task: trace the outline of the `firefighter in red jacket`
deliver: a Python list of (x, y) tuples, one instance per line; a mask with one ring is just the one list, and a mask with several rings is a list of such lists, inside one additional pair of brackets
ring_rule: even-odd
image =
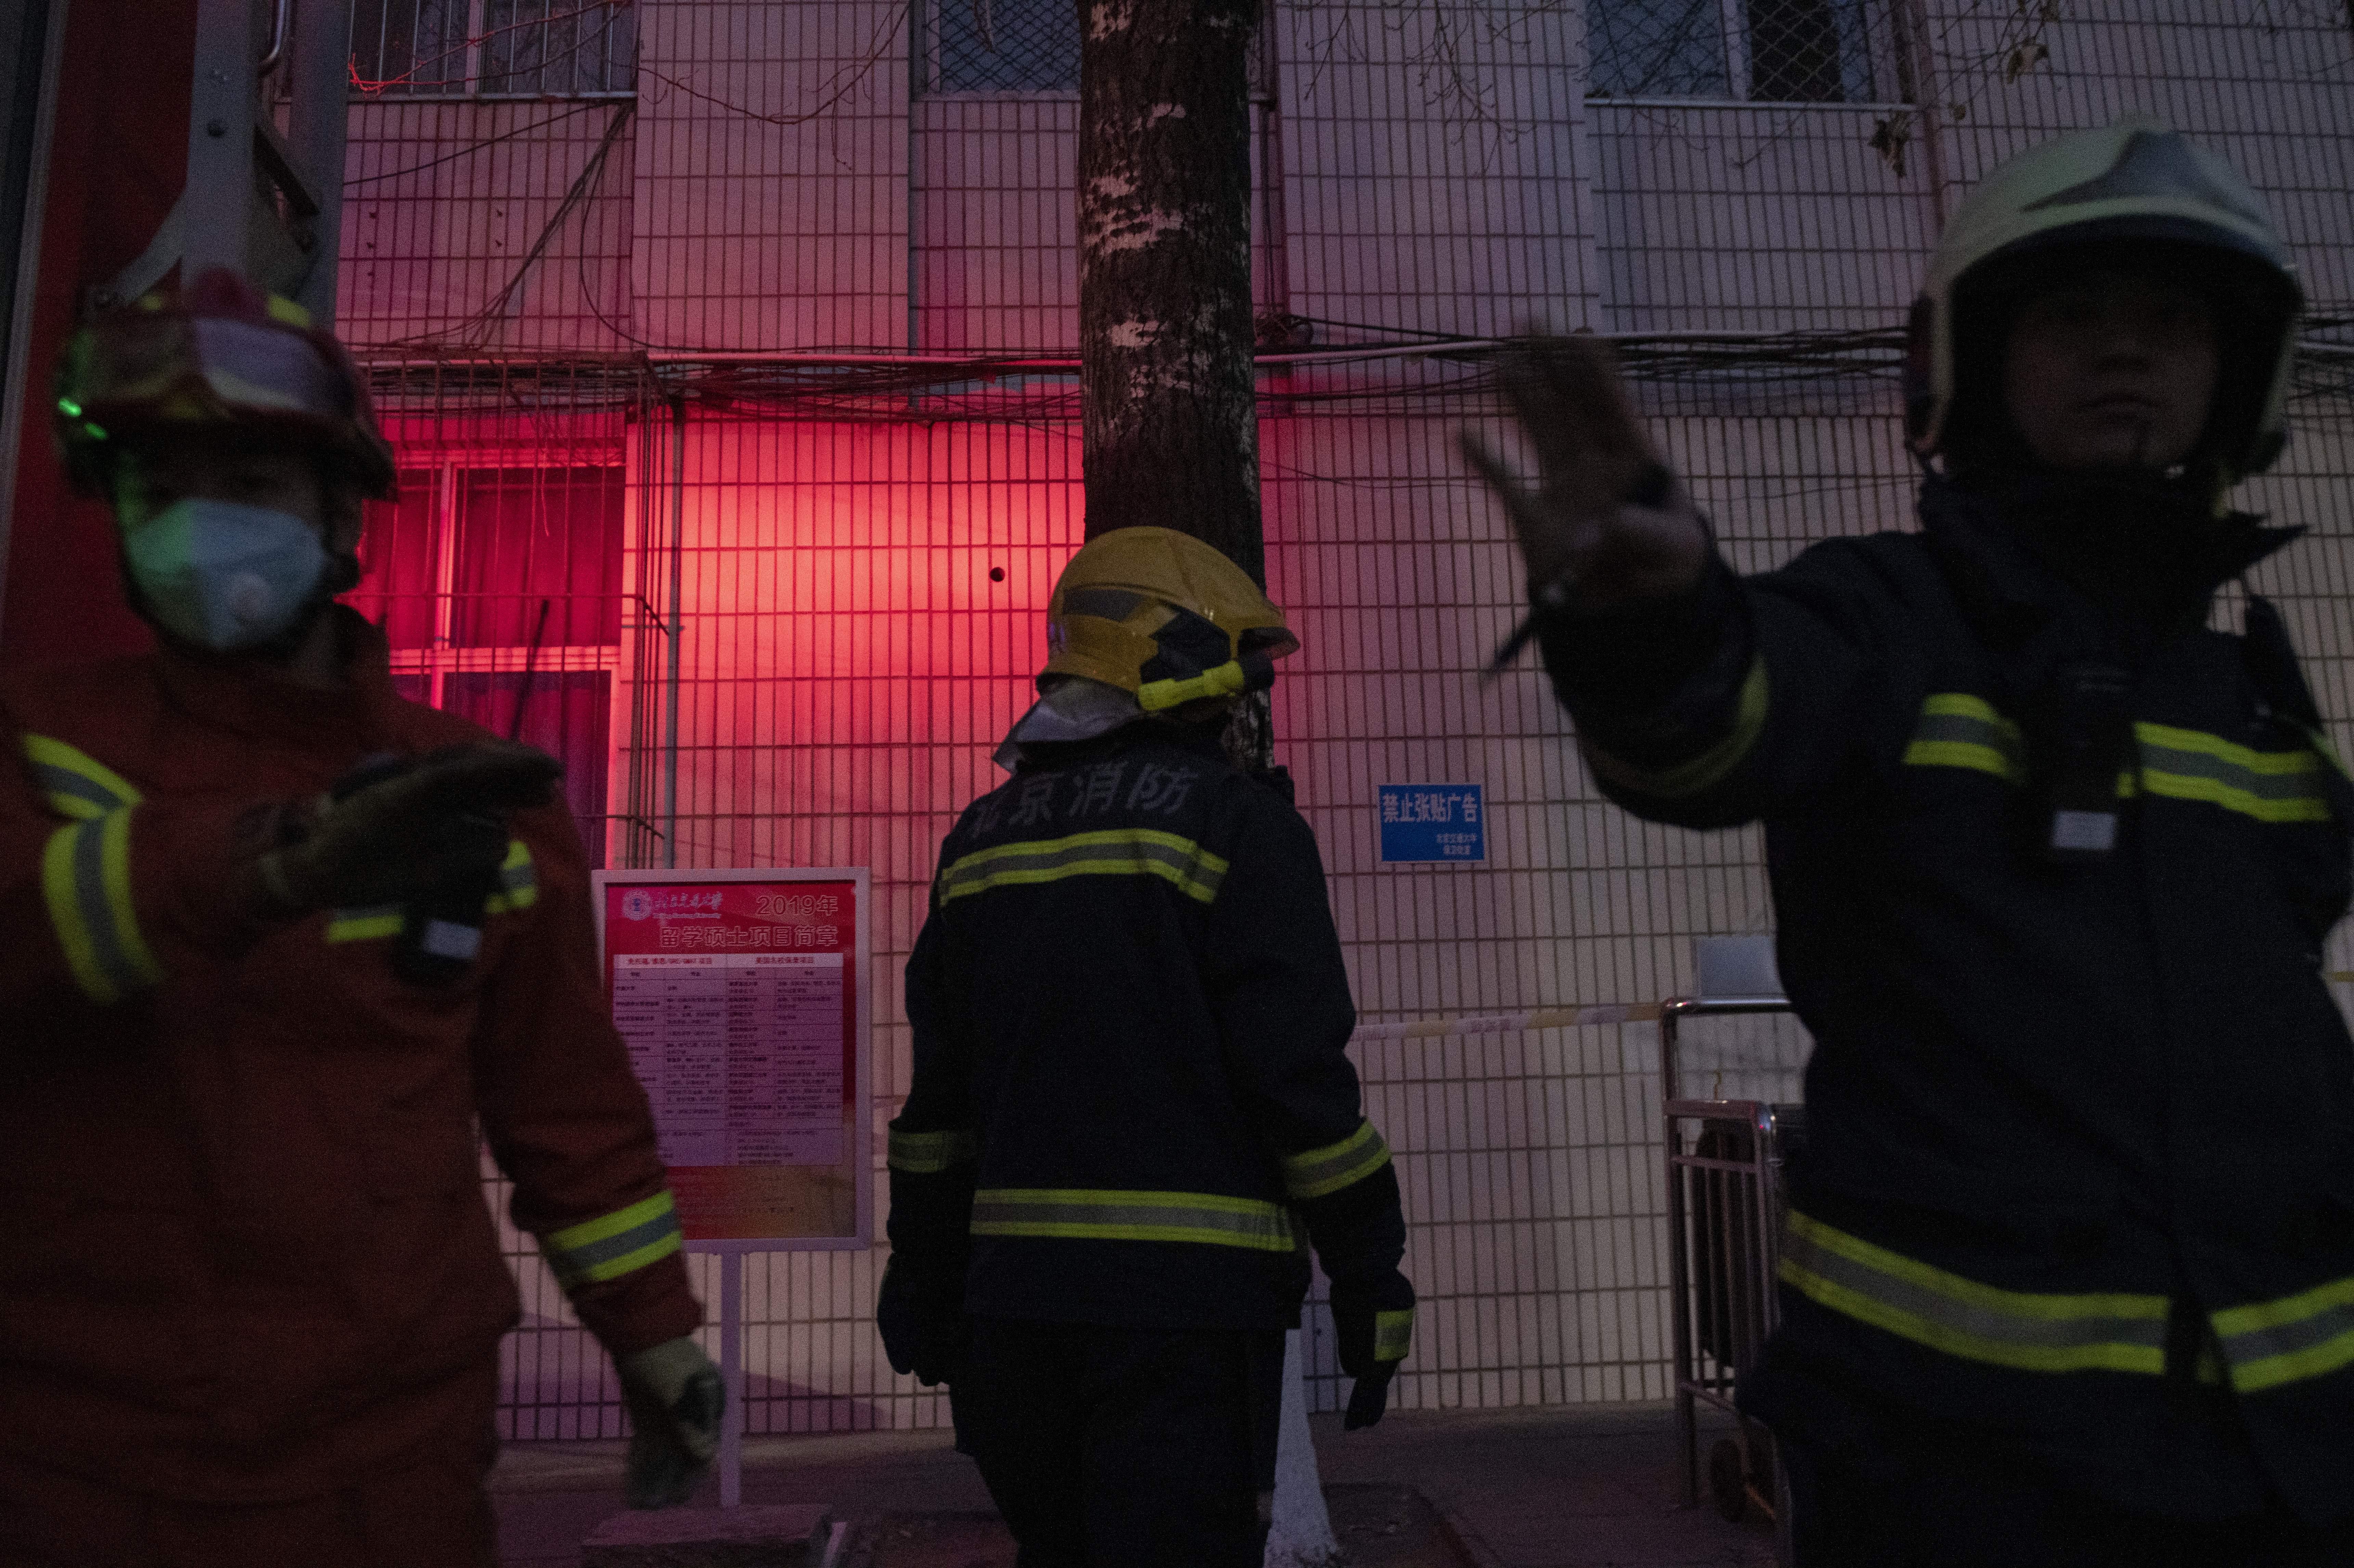
[(349, 358), (297, 308), (222, 272), (97, 319), (72, 342), (58, 381), (57, 423), (73, 478), (113, 505), (127, 594), (161, 641), (155, 653), (0, 677), (0, 719), (17, 765), (0, 775), (0, 1003), (10, 1022), (0, 1053), (0, 1563), (486, 1568), (495, 1560), (486, 1493), (501, 1341), (519, 1307), (476, 1176), (475, 1123), (514, 1187), (514, 1221), (535, 1234), (585, 1324), (615, 1357), (637, 1425), (629, 1474), (634, 1504), (680, 1501), (714, 1446), (720, 1385), (691, 1336), (699, 1322), (647, 1105), (600, 997), (582, 850), (546, 757), (395, 695), (382, 635), (332, 598), (356, 582), (361, 499), (390, 493), (393, 464)]

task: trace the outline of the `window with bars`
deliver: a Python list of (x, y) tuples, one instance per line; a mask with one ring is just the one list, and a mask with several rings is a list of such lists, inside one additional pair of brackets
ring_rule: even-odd
[(1080, 46), (1077, 6), (1070, 0), (928, 0), (922, 8), (927, 19), (925, 88), (929, 93), (1009, 92), (1076, 92), (1079, 88)]
[(573, 97), (627, 95), (634, 90), (636, 50), (635, 10), (631, 0), (352, 0), (352, 87), (364, 94), (444, 97)]
[(398, 502), (371, 504), (362, 544), (365, 580), (345, 601), (382, 627), (390, 644), (394, 682), (404, 696), (452, 712), (547, 751), (564, 764), (566, 797), (580, 825), (592, 866), (604, 865), (611, 699), (620, 645), (623, 471), (620, 466), (535, 466), (449, 461), (402, 468)]
[(1589, 96), (1604, 99), (1682, 98), (1808, 103), (1885, 101), (1893, 95), (1886, 7), (1876, 0), (1588, 0)]
[[(920, 90), (928, 95), (967, 93), (1076, 93), (1080, 83), (1080, 43), (1077, 5), (1070, 0), (921, 0), (918, 13), (924, 20)], [(1256, 101), (1271, 97), (1270, 29), (1261, 26), (1250, 60), (1250, 92)]]

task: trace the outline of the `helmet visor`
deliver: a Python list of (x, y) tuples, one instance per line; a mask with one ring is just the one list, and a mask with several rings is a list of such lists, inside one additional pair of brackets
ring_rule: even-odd
[(118, 422), (217, 418), (341, 425), (353, 416), (351, 394), (341, 375), (314, 344), (296, 332), (238, 319), (126, 313), (98, 329), (80, 401), (93, 417)]

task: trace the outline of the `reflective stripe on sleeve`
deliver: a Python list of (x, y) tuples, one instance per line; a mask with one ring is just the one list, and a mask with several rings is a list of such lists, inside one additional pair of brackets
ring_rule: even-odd
[(2141, 788), (2148, 794), (2210, 803), (2267, 822), (2323, 821), (2331, 816), (2324, 783), (2325, 759), (2310, 748), (2286, 752), (2258, 751), (2206, 733), (2137, 722)]
[(936, 889), (939, 903), (1003, 886), (1041, 884), (1076, 876), (1129, 874), (1156, 876), (1204, 905), (1214, 901), (1230, 863), (1191, 840), (1161, 830), (1116, 829), (1080, 833), (1053, 840), (1013, 842), (964, 855), (942, 870)]
[(1761, 654), (1753, 662), (1741, 688), (1732, 726), (1723, 738), (1699, 755), (1681, 763), (1659, 768), (1638, 767), (1589, 746), (1582, 748), (1590, 768), (1599, 779), (1657, 799), (1678, 800), (1701, 794), (1730, 775), (1748, 755), (1763, 733), (1769, 708), (1768, 675)]
[(59, 828), (48, 839), (43, 856), (44, 895), (52, 924), (78, 986), (96, 1001), (111, 1004), (160, 981), (164, 977), (139, 928), (130, 874), (131, 808), (124, 807)]
[(586, 1284), (601, 1283), (632, 1273), (683, 1249), (683, 1238), (672, 1193), (666, 1190), (621, 1210), (541, 1236), (542, 1253), (559, 1282), (568, 1290)]
[(1373, 1353), (1375, 1360), (1381, 1361), (1402, 1361), (1410, 1351), (1415, 1316), (1414, 1308), (1407, 1309), (1377, 1311), (1374, 1318)]
[(1199, 1243), (1271, 1252), (1292, 1252), (1300, 1245), (1290, 1215), (1281, 1205), (1255, 1200), (1188, 1192), (1023, 1189), (981, 1189), (975, 1194), (970, 1229), (974, 1235)]
[(27, 734), (20, 738), (34, 774), (52, 809), (69, 818), (91, 821), (113, 810), (138, 805), (143, 798), (139, 790), (118, 774), (74, 747), (50, 736)]
[(1906, 765), (1958, 768), (1983, 772), (2014, 784), (2024, 783), (2027, 775), (2024, 742), (2018, 726), (1981, 698), (1965, 694), (1935, 694), (1927, 697), (1903, 760)]
[(1293, 1202), (1303, 1202), (1334, 1192), (1373, 1174), (1391, 1161), (1391, 1150), (1370, 1121), (1362, 1121), (1354, 1133), (1332, 1144), (1287, 1157), (1282, 1161), (1287, 1194)]
[(888, 1133), (887, 1166), (890, 1170), (914, 1174), (935, 1174), (977, 1159), (978, 1135), (970, 1130), (906, 1132), (894, 1129)]
[(2130, 1294), (2050, 1295), (1999, 1289), (1928, 1266), (1835, 1229), (1792, 1210), (1778, 1273), (1783, 1281), (1828, 1308), (1951, 1355), (2027, 1371), (2058, 1372), (2094, 1370), (2156, 1374), (2163, 1373), (2168, 1302), (2165, 1297)]
[(2216, 1311), (2210, 1317), (2235, 1391), (2247, 1393), (2334, 1372), (2354, 1363), (2354, 1278), (2338, 1280), (2288, 1298)]

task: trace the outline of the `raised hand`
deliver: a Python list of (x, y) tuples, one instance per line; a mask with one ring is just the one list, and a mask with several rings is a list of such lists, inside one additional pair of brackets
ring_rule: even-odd
[(1532, 488), (1468, 429), (1459, 437), (1463, 453), (1503, 501), (1524, 559), (1532, 590), (1575, 611), (1597, 612), (1685, 592), (1698, 580), (1710, 551), (1709, 533), (1681, 483), (1663, 464), (1633, 415), (1606, 344), (1589, 337), (1530, 336), (1498, 359), (1503, 391), (1528, 434), (1539, 463), (1538, 482)]

